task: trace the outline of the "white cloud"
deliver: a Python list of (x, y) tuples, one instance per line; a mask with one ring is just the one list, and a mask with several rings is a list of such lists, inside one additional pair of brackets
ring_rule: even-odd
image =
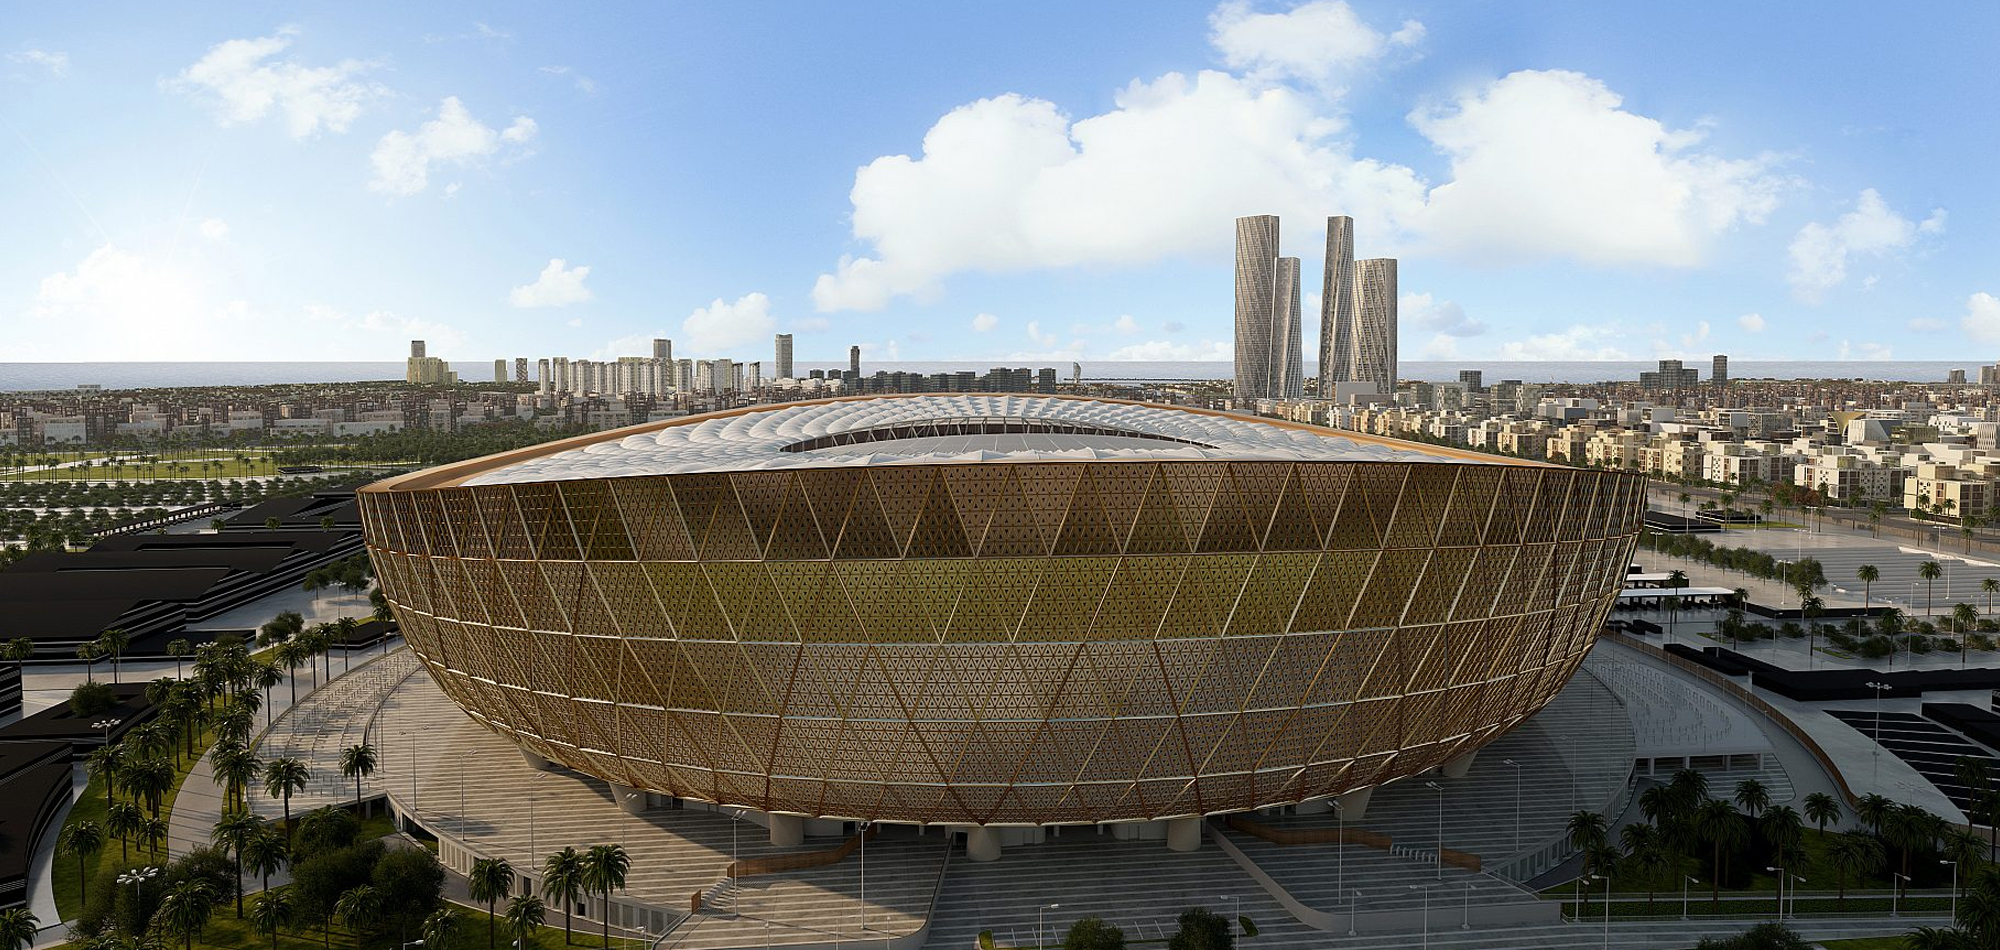
[(1112, 351), (1106, 359), (1116, 361), (1227, 361), (1233, 359), (1233, 347), (1230, 343), (1205, 340), (1193, 344), (1162, 340), (1154, 340), (1123, 346)]
[(1517, 71), (1441, 107), (1421, 108), (1409, 115), (1412, 125), (1450, 158), (1452, 180), (1431, 190), (1422, 226), (1431, 249), (1497, 262), (1566, 257), (1588, 264), (1691, 266), (1700, 262), (1711, 239), (1741, 222), (1762, 223), (1790, 182), (1772, 173), (1776, 158), (1727, 159), (1698, 149), (1700, 130), (1671, 130), (1657, 120), (1622, 109), (1622, 98), (1596, 79), (1573, 71)]
[(990, 313), (981, 313), (974, 316), (971, 322), (971, 327), (975, 332), (982, 333), (990, 332), (998, 326), (999, 320), (996, 316)]
[(304, 139), (324, 129), (345, 133), (367, 102), (386, 93), (381, 87), (358, 78), (374, 65), (361, 60), (345, 60), (331, 66), (307, 66), (295, 60), (273, 60), (290, 46), (299, 31), (289, 27), (263, 38), (229, 40), (212, 47), (202, 58), (165, 84), (171, 88), (210, 102), (221, 125), (255, 122), (274, 112), (282, 113), (291, 136)]
[[(1798, 298), (1813, 303), (1845, 281), (1850, 258), (1881, 255), (1910, 246), (1919, 234), (1935, 234), (1943, 231), (1946, 211), (1937, 208), (1921, 223), (1912, 222), (1887, 206), (1878, 192), (1872, 188), (1861, 191), (1853, 208), (1830, 225), (1812, 221), (1801, 228), (1789, 247), (1790, 269), (1788, 277)], [(1873, 276), (1864, 280), (1864, 286), (1873, 286)]]
[(696, 309), (682, 323), (681, 340), (689, 353), (717, 353), (755, 343), (768, 343), (775, 329), (775, 322), (769, 311), (770, 305), (768, 297), (759, 291), (742, 296), (732, 303), (717, 298), (705, 307)]
[(1161, 331), (1168, 333), (1176, 333), (1183, 332), (1186, 328), (1185, 323), (1178, 321), (1169, 321), (1161, 325)]
[(44, 68), (53, 76), (59, 78), (65, 75), (69, 66), (69, 58), (67, 53), (59, 51), (48, 51), (37, 49), (27, 49), (6, 54), (6, 59), (13, 63)]
[(1888, 360), (1893, 358), (1891, 348), (1884, 344), (1873, 342), (1850, 343), (1846, 340), (1841, 340), (1835, 358), (1842, 361), (1853, 360)]
[(1459, 305), (1451, 301), (1435, 300), (1430, 293), (1401, 294), (1398, 301), (1398, 316), (1412, 326), (1438, 334), (1451, 337), (1470, 337), (1485, 333), (1488, 328), (1484, 323), (1467, 317)]
[(424, 339), (435, 353), (448, 353), (464, 346), (467, 341), (466, 335), (455, 328), (439, 322), (404, 316), (385, 310), (370, 311), (358, 319), (349, 319), (338, 311), (322, 307), (309, 307), (308, 311), (324, 319), (332, 319), (349, 330), (364, 332), (392, 339)]
[(539, 129), (534, 120), (526, 116), (516, 117), (504, 131), (497, 131), (473, 118), (457, 96), (443, 99), (436, 117), (422, 124), (414, 134), (395, 129), (380, 139), (371, 156), (374, 175), (370, 189), (399, 196), (415, 195), (427, 187), (432, 164), (468, 165), (501, 152), (503, 145), (522, 146), (534, 139)]
[(230, 232), (229, 224), (218, 218), (208, 218), (200, 222), (197, 227), (197, 233), (206, 240), (219, 242), (227, 239)]
[(1762, 333), (1767, 327), (1767, 321), (1758, 313), (1753, 312), (1739, 316), (1736, 321), (1740, 328), (1751, 333)]
[(1048, 101), (1008, 93), (963, 105), (943, 116), (925, 134), (920, 155), (883, 155), (857, 171), (851, 194), (853, 236), (867, 247), (818, 279), (812, 295), (819, 310), (878, 310), (898, 295), (934, 296), (951, 274), (1148, 263), (1175, 256), (1227, 254), (1233, 216), (1273, 212), (1306, 223), (1334, 211), (1353, 215), (1362, 230), (1360, 243), (1377, 253), (1428, 252), (1487, 264), (1565, 258), (1592, 265), (1692, 266), (1699, 263), (1717, 236), (1743, 223), (1761, 223), (1793, 181), (1776, 173), (1778, 157), (1728, 158), (1700, 148), (1700, 131), (1676, 130), (1631, 111), (1600, 81), (1572, 72), (1520, 71), (1482, 85), (1442, 105), (1416, 110), (1408, 119), (1450, 161), (1451, 179), (1433, 188), (1410, 168), (1357, 155), (1326, 100), (1295, 86), (1221, 72), (1134, 81), (1116, 94), (1111, 110), (1074, 120)]
[(806, 333), (823, 332), (829, 329), (831, 325), (830, 321), (823, 317), (803, 317), (791, 321), (790, 327), (793, 332)]
[(1553, 333), (1533, 335), (1521, 340), (1502, 343), (1489, 358), (1499, 360), (1578, 361), (1601, 360), (1626, 360), (1632, 357), (1615, 344), (1621, 335), (1608, 328), (1578, 325)]
[(1353, 158), (1328, 139), (1338, 124), (1318, 114), (1308, 96), (1215, 71), (1191, 77), (1170, 73), (1150, 83), (1134, 82), (1118, 93), (1114, 110), (1072, 122), (1051, 102), (1007, 94), (961, 106), (939, 120), (925, 135), (921, 156), (887, 155), (858, 170), (852, 192), (854, 235), (872, 246), (869, 256), (845, 258), (814, 285), (814, 301), (821, 310), (878, 309), (896, 295), (933, 293), (944, 277), (963, 270), (997, 272), (1091, 264), (1129, 264), (1228, 248), (1233, 216), (1265, 212), (1325, 213), (1327, 208), (1344, 208), (1373, 227), (1392, 223), (1421, 200), (1422, 186), (1408, 169)]
[(1210, 17), (1210, 41), (1229, 67), (1261, 78), (1296, 78), (1330, 89), (1341, 79), (1374, 64), (1392, 50), (1411, 48), (1424, 38), (1425, 28), (1415, 20), (1406, 21), (1388, 36), (1367, 25), (1343, 0), (1312, 0), (1280, 13), (1255, 13), (1246, 0), (1230, 0), (1217, 7)]
[(589, 77), (577, 72), (567, 65), (539, 66), (538, 71), (544, 74), (566, 77), (570, 79), (577, 90), (587, 95), (595, 95), (599, 90), (599, 86), (596, 81)]
[(1129, 313), (1118, 317), (1113, 325), (1114, 332), (1129, 335), (1138, 333), (1140, 329), (1138, 322)]
[(1928, 333), (1942, 331), (1947, 325), (1944, 320), (1933, 318), (1913, 318), (1907, 322), (1907, 327), (1911, 332)]
[(1708, 321), (1703, 320), (1697, 322), (1694, 332), (1681, 335), (1681, 343), (1683, 347), (1693, 347), (1707, 340), (1709, 336), (1711, 327)]
[(1967, 298), (1966, 311), (1960, 322), (1961, 329), (1978, 342), (1990, 345), (2000, 344), (2000, 299), (1987, 292), (1976, 292)]
[(1058, 337), (1053, 332), (1044, 334), (1041, 330), (1039, 321), (1029, 321), (1025, 326), (1026, 333), (1037, 346), (1047, 349), (1057, 347)]
[(552, 258), (533, 283), (512, 288), (509, 303), (518, 308), (562, 307), (591, 300), (594, 294), (583, 284), (590, 272), (590, 267), (582, 265), (567, 267), (566, 259)]

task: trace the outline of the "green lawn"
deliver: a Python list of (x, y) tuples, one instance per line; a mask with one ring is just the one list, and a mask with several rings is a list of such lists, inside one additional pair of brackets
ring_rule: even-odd
[[(329, 947), (345, 950), (396, 950), (404, 939), (416, 939), (415, 933), (405, 936), (394, 933), (361, 936), (336, 925), (323, 932), (318, 926), (278, 932), (275, 945), (280, 950), (324, 950)], [(248, 919), (238, 920), (230, 903), (217, 904), (208, 926), (191, 944), (197, 950), (256, 950), (273, 946), (271, 936), (258, 932)], [(487, 946), (487, 924), (485, 911), (459, 907), (462, 929), (449, 946), (439, 950), (484, 950)], [(565, 945), (560, 915), (551, 915), (557, 926), (542, 926), (526, 944), (533, 950), (561, 950)], [(569, 946), (581, 948), (601, 947), (598, 931), (579, 925)], [(616, 950), (641, 950), (640, 940), (612, 936), (611, 945)], [(503, 915), (498, 924), (496, 946), (504, 949), (512, 944)], [(80, 945), (68, 944), (60, 950), (80, 950)], [(179, 948), (183, 943), (169, 940), (166, 945)]]
[[(1893, 907), (1890, 897), (1851, 897), (1843, 903), (1834, 898), (1801, 897), (1795, 902), (1787, 898), (1786, 913), (1806, 916), (1841, 913), (1867, 913), (1887, 915)], [(1777, 903), (1775, 898), (1765, 901), (1723, 900), (1712, 906), (1705, 895), (1693, 895), (1687, 909), (1691, 917), (1777, 917)], [(1679, 892), (1670, 896), (1663, 893), (1651, 909), (1643, 902), (1618, 902), (1613, 905), (1613, 918), (1679, 917), (1682, 907)], [(1949, 897), (1910, 897), (1894, 903), (1904, 913), (1947, 913), (1950, 907)], [(1593, 901), (1583, 905), (1567, 900), (1563, 902), (1564, 914), (1588, 920), (1601, 919), (1604, 913), (1602, 901)]]
[[(1792, 856), (1793, 873), (1805, 877), (1812, 891), (1831, 890), (1837, 886), (1837, 875), (1823, 858), (1827, 843), (1838, 832), (1829, 832), (1824, 836), (1814, 827), (1804, 829), (1801, 845), (1802, 854)], [(1680, 868), (1659, 877), (1657, 897), (1661, 903), (1679, 902), (1681, 890), (1679, 884), (1683, 875), (1701, 878), (1703, 883), (1692, 888), (1691, 895), (1696, 903), (1705, 901), (1709, 893), (1705, 862), (1691, 856), (1683, 858)], [(1892, 848), (1886, 856), (1887, 864), (1879, 874), (1846, 881), (1847, 890), (1889, 890), (1892, 882), (1890, 872), (1896, 869), (1897, 854)], [(1776, 894), (1776, 874), (1759, 869), (1751, 875), (1747, 886), (1740, 888), (1722, 888), (1721, 895)], [(1644, 896), (1647, 892), (1645, 880), (1625, 872), (1612, 875), (1612, 893), (1623, 896)], [(1569, 900), (1575, 897), (1574, 883), (1545, 888), (1540, 895), (1547, 898)], [(1734, 789), (1719, 786), (1711, 791), (1720, 796)], [(1594, 893), (1601, 895), (1604, 889), (1600, 882)], [(1802, 909), (1810, 902), (1802, 899), (1799, 904)], [(1860, 898), (1850, 898), (1850, 905)]]
[[(125, 863), (119, 840), (109, 835), (106, 825), (105, 789), (100, 778), (92, 777), (81, 798), (73, 805), (64, 825), (66, 829), (83, 820), (95, 821), (106, 834), (106, 847), (80, 866), (76, 858), (59, 852), (54, 862), (52, 885), (60, 914), (64, 920), (72, 919), (82, 912), (81, 880), (94, 880), (101, 868)], [(197, 750), (194, 756), (183, 756), (171, 788), (162, 797), (160, 816), (169, 820), (174, 802), (192, 767), (213, 743), (215, 738), (212, 730), (204, 730), (196, 740)], [(134, 860), (145, 860), (151, 857), (144, 849), (141, 841), (135, 837), (128, 845)], [(160, 845), (164, 855), (165, 841)]]
[(1890, 937), (1860, 938), (1819, 941), (1828, 950), (1907, 950), (1907, 942), (1903, 936), (1894, 936)]

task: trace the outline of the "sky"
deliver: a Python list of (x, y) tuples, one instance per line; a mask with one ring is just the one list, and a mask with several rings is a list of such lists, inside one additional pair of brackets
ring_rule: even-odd
[(1398, 257), (1403, 359), (1977, 359), (2000, 357), (1999, 120), (1989, 50), (2000, 6), (1957, 3), (1916, 16), (1881, 4), (1500, 2), (798, 3), (752, 4), (42, 4), (11, 7), (0, 33), (0, 361), (400, 359), (412, 337), (446, 358), (640, 355), (654, 336), (675, 339), (676, 355), (770, 359), (772, 333), (794, 332), (800, 361), (841, 360), (852, 343), (870, 360), (1227, 360), (1234, 216), (1281, 214), (1283, 253), (1302, 258), (1309, 338), (1315, 340), (1326, 216), (1354, 216), (1359, 257)]

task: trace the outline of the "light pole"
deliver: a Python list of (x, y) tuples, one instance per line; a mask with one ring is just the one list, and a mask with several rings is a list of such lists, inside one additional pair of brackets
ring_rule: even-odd
[(144, 882), (151, 880), (161, 873), (162, 869), (156, 866), (147, 866), (120, 873), (115, 880), (120, 885), (129, 884), (133, 886), (135, 906), (139, 904), (141, 897), (141, 888)]
[(1469, 880), (1465, 884), (1465, 888), (1462, 906), (1462, 911), (1461, 930), (1469, 930), (1469, 904), (1471, 893), (1475, 889), (1475, 885)]
[(865, 861), (867, 833), (869, 822), (861, 820), (858, 824), (859, 844), (859, 894), (860, 930), (865, 933), (868, 929), (866, 919), (865, 880)]
[(1361, 895), (1360, 889), (1354, 889), (1349, 894), (1349, 906), (1350, 907), (1348, 936), (1354, 936), (1356, 933), (1356, 911), (1358, 900)]
[[(1892, 890), (1892, 909), (1891, 916), (1895, 917), (1899, 916), (1899, 902), (1901, 887), (1897, 887)], [(1905, 885), (1911, 882), (1911, 878), (1900, 873), (1892, 872), (1892, 876), (1895, 881), (1900, 881)]]
[(538, 853), (537, 838), (536, 808), (538, 787), (539, 781), (550, 773), (537, 771), (535, 775), (529, 780), (528, 797), (530, 808), (530, 847), (527, 857), (528, 863), (531, 868)]
[(1879, 758), (1881, 747), (1879, 742), (1881, 723), (1883, 692), (1890, 687), (1885, 683), (1871, 681), (1864, 685), (1875, 691), (1875, 712), (1873, 733), (1871, 737), (1873, 744), (1871, 752), (1873, 774), (1870, 782), (1878, 794), (1881, 788), (1879, 778)]
[(1423, 931), (1422, 946), (1428, 949), (1429, 927), (1428, 902), (1430, 891), (1437, 885), (1419, 885), (1413, 884), (1408, 886), (1411, 890), (1422, 891), (1423, 901)]
[(460, 789), (461, 805), (459, 816), (459, 826), (460, 836), (464, 843), (469, 843), (469, 818), (467, 814), (465, 776), (464, 767), (466, 757), (476, 750), (467, 749), (458, 754), (458, 776)]
[(737, 809), (731, 813), (732, 827), (732, 855), (731, 874), (733, 887), (731, 901), (732, 919), (740, 918), (740, 900), (742, 891), (740, 884), (740, 852), (738, 846), (738, 829), (744, 813), (744, 809)]
[(1503, 764), (1514, 769), (1516, 774), (1515, 791), (1515, 822), (1514, 849), (1516, 856), (1521, 852), (1522, 825), (1522, 814), (1523, 800), (1521, 794), (1522, 772), (1522, 766), (1514, 760), (1510, 758), (1503, 760)]
[(1603, 950), (1610, 950), (1611, 889), (1611, 880), (1609, 875), (1601, 876), (1605, 886), (1603, 902), (1604, 906), (1604, 935)]
[(1036, 943), (1038, 948), (1044, 946), (1044, 913), (1048, 910), (1059, 909), (1061, 905), (1056, 903), (1038, 905), (1037, 912), (1037, 934)]
[(1685, 920), (1689, 919), (1689, 885), (1700, 883), (1698, 879), (1693, 877), (1684, 875), (1683, 886), (1683, 910), (1682, 919)]
[(101, 731), (101, 745), (108, 745), (108, 733), (110, 729), (122, 724), (122, 718), (113, 718), (95, 721), (91, 728)]
[(1239, 930), (1241, 918), (1240, 911), (1240, 904), (1237, 897), (1233, 895), (1221, 895), (1217, 899), (1230, 901), (1232, 908), (1230, 927), (1232, 934)]
[(1336, 862), (1337, 870), (1336, 893), (1344, 890), (1344, 858), (1345, 844), (1344, 807), (1336, 797), (1330, 800), (1337, 814), (1337, 824), (1339, 836), (1336, 852)]
[(1785, 916), (1784, 892), (1786, 873), (1786, 869), (1782, 866), (1767, 866), (1767, 872), (1775, 872), (1777, 876), (1777, 895), (1778, 919), (1781, 924)]
[(1443, 854), (1444, 799), (1444, 789), (1440, 784), (1434, 781), (1426, 781), (1425, 786), (1438, 792), (1437, 833), (1436, 847), (1437, 851), (1436, 862), (1437, 862), (1436, 875), (1437, 880), (1442, 880)]
[(1950, 864), (1953, 870), (1951, 897), (1951, 918), (1956, 921), (1956, 902), (1958, 894), (1959, 861), (1950, 859), (1940, 860), (1940, 864)]

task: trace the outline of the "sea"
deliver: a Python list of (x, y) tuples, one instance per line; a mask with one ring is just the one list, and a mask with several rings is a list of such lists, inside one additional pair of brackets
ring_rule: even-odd
[[(261, 361), (257, 362), (84, 362), (0, 363), (0, 391), (26, 392), (72, 390), (81, 385), (96, 385), (109, 390), (402, 380), (405, 366), (401, 361)], [(1462, 361), (1404, 361), (1399, 367), (1402, 378), (1432, 381), (1455, 381), (1462, 370), (1479, 370), (1486, 385), (1510, 379), (1533, 383), (1590, 383), (1637, 379), (1639, 372), (1656, 368), (1648, 361)], [(1744, 361), (1731, 362), (1732, 379), (1851, 379), (1876, 381), (1943, 382), (1954, 368), (1977, 380), (1978, 364), (1955, 361)], [(1229, 379), (1233, 365), (1224, 361), (1085, 361), (1080, 364), (1085, 382), (1163, 383)], [(1069, 361), (975, 360), (863, 362), (864, 373), (879, 370), (924, 373), (984, 371), (1000, 366), (1053, 367), (1062, 381), (1073, 376)], [(452, 366), (465, 381), (478, 382), (492, 379), (493, 361), (453, 361)], [(846, 369), (845, 362), (798, 362), (797, 370)], [(1688, 362), (1707, 376), (1708, 360)], [(1306, 373), (1313, 376), (1317, 367), (1308, 363)]]

